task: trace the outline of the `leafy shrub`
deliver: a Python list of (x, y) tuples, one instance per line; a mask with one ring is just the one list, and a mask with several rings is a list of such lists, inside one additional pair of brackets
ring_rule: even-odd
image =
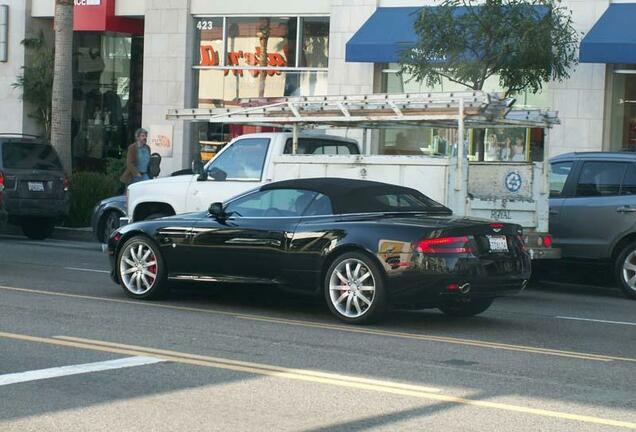
[(79, 227), (89, 226), (92, 211), (96, 204), (103, 199), (117, 194), (120, 185), (119, 181), (105, 174), (90, 172), (75, 172), (71, 179), (71, 206), (69, 215), (67, 219), (66, 226)]

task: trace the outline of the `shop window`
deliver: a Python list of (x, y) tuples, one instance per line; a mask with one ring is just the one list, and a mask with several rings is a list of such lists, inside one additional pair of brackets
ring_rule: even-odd
[(632, 65), (622, 66), (616, 66), (614, 71), (612, 83), (612, 96), (610, 120), (610, 141), (609, 150), (616, 151), (636, 151), (636, 68)]
[(301, 19), (302, 31), (302, 40), (301, 44), (302, 50), (300, 54), (300, 62), (299, 66), (304, 67), (309, 67), (324, 68), (328, 67), (329, 47), (329, 18), (325, 17), (307, 17)]
[[(528, 161), (543, 161), (544, 134), (542, 129), (514, 128), (516, 129), (492, 129), (484, 131), (484, 154), (482, 158), (476, 143), (476, 132), (469, 129), (465, 131), (464, 144), (469, 159), (474, 160), (521, 162)], [(380, 132), (379, 153), (384, 154), (455, 156), (457, 152), (457, 131), (453, 129), (440, 129), (422, 127), (407, 129), (388, 129)], [(399, 64), (389, 64), (382, 72), (381, 91), (390, 94), (463, 91), (468, 90), (463, 86), (445, 79), (438, 85), (430, 87), (423, 83), (418, 83), (408, 74), (400, 74)], [(548, 91), (544, 91), (537, 94), (525, 92), (516, 96), (516, 107), (548, 108), (550, 104)], [(495, 76), (488, 79), (484, 85), (484, 91), (502, 93), (498, 78)]]
[[(195, 92), (198, 96), (197, 106), (201, 108), (212, 108), (226, 106), (237, 106), (242, 98), (273, 98), (289, 96), (306, 96), (323, 95), (327, 93), (329, 30), (329, 17), (195, 17), (196, 46), (200, 47), (195, 63)], [(214, 156), (229, 139), (240, 134), (250, 132), (267, 132), (266, 128), (251, 128), (247, 126), (225, 125), (196, 126), (195, 136), (201, 148), (201, 158), (205, 160)]]
[(73, 70), (73, 100), (71, 129), (72, 135), (72, 151), (77, 166), (86, 169), (103, 169), (103, 157), (118, 157), (132, 140), (132, 136), (141, 123), (143, 44), (143, 38), (133, 37), (123, 34), (110, 34), (87, 32), (75, 32), (74, 37)]

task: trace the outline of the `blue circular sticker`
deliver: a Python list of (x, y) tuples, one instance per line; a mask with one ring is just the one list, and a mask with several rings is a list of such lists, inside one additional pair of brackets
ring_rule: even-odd
[(509, 191), (514, 193), (519, 191), (522, 185), (522, 180), (521, 175), (517, 172), (512, 171), (508, 173), (505, 178), (504, 182), (506, 187)]

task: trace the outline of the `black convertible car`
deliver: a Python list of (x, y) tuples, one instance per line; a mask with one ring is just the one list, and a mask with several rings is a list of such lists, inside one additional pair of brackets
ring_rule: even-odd
[(530, 259), (523, 246), (520, 226), (483, 220), (454, 217), (449, 209), (413, 189), (375, 182), (334, 178), (293, 180), (271, 183), (224, 203), (213, 203), (207, 212), (186, 214), (128, 225), (114, 232), (108, 243), (113, 279), (133, 298), (145, 299), (157, 297), (166, 291), (168, 279), (273, 284), (299, 292), (322, 294), (333, 314), (345, 322), (360, 323), (377, 320), (390, 305), (406, 308), (438, 308), (448, 315), (469, 316), (481, 313), (491, 305), (495, 297), (517, 293), (523, 289), (530, 274)]

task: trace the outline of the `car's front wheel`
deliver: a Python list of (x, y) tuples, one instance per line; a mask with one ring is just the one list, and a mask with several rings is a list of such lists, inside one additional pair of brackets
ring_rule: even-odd
[(387, 302), (383, 276), (380, 270), (373, 260), (364, 254), (356, 252), (350, 252), (337, 257), (326, 272), (324, 283), (324, 292), (327, 303), (332, 313), (341, 320), (348, 323), (357, 324), (369, 323), (380, 319), (387, 309)]
[(615, 262), (615, 275), (618, 283), (624, 294), (629, 298), (636, 299), (636, 241), (626, 246), (620, 253)]
[(28, 218), (20, 222), (20, 225), (23, 232), (29, 239), (36, 240), (41, 240), (45, 239), (49, 237), (53, 234), (54, 228), (54, 222), (52, 219), (42, 218)]
[(455, 301), (442, 304), (438, 308), (445, 314), (454, 317), (468, 317), (480, 314), (487, 310), (493, 303), (494, 299), (490, 298), (483, 299), (471, 299), (467, 301)]
[(117, 268), (120, 283), (124, 291), (128, 296), (139, 299), (152, 299), (160, 297), (167, 291), (167, 283), (166, 270), (163, 258), (158, 248), (151, 240), (144, 236), (135, 236), (125, 242), (118, 255)]

